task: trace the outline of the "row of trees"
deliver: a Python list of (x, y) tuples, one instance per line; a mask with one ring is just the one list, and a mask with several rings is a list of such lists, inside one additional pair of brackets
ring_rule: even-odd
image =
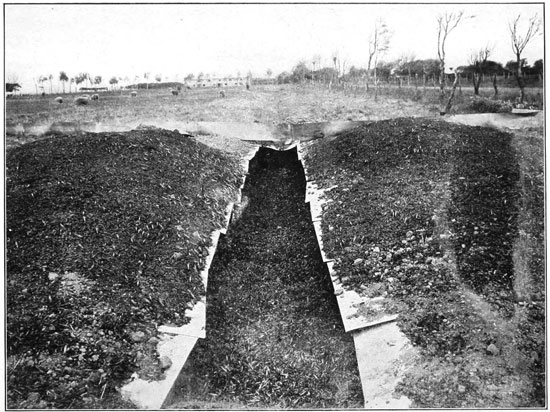
[[(57, 78), (62, 85), (62, 90), (64, 94), (68, 88), (70, 94), (73, 90), (73, 86), (75, 93), (81, 87), (88, 87), (91, 85), (97, 86), (101, 85), (104, 80), (102, 76), (93, 76), (86, 72), (82, 72), (70, 77), (62, 70)], [(153, 76), (147, 71), (143, 76), (137, 75), (132, 78), (125, 76), (126, 77), (112, 76), (107, 83), (114, 89), (119, 83), (129, 84), (132, 80), (135, 83), (143, 82), (145, 88), (149, 88), (149, 82)], [(41, 75), (35, 79), (35, 86), (37, 94), (40, 92), (45, 93), (49, 82), (49, 93), (53, 93), (53, 82), (55, 79), (53, 74)], [(196, 76), (192, 73), (185, 76), (184, 81), (188, 81), (195, 80), (200, 81), (211, 77), (211, 75), (201, 72)], [(159, 83), (163, 81), (163, 76), (160, 74), (156, 74), (153, 79)], [(247, 77), (252, 77), (252, 73), (248, 72)], [(268, 75), (271, 76), (272, 72), (268, 69)], [(236, 77), (241, 77), (240, 71)], [(231, 74), (226, 77), (233, 77)]]
[[(440, 72), (440, 62), (436, 59), (417, 59), (406, 56), (393, 61), (379, 61), (376, 66), (376, 76), (377, 82), (382, 81), (401, 80), (408, 85), (415, 84), (424, 84), (428, 82), (439, 82)], [(309, 68), (305, 61), (301, 61), (289, 72), (283, 72), (276, 77), (278, 83), (297, 83), (308, 80), (324, 82), (337, 81), (355, 83), (373, 81), (374, 75), (374, 69), (357, 67), (352, 65), (346, 72), (340, 72), (333, 67), (322, 67), (316, 70)], [(457, 67), (461, 78), (479, 82), (483, 79), (496, 77), (511, 78), (517, 72), (517, 62), (509, 61), (505, 65), (488, 59), (492, 50), (484, 49), (478, 53), (473, 53), (469, 61), (470, 64)], [(531, 67), (525, 59), (521, 60), (521, 71), (526, 76), (543, 78), (543, 59), (538, 59)]]
[[(382, 19), (377, 19), (368, 42), (367, 68), (347, 67), (347, 62), (335, 53), (332, 57), (332, 66), (321, 67), (321, 59), (319, 55), (314, 56), (311, 62), (312, 70), (305, 61), (301, 61), (289, 72), (283, 72), (277, 78), (278, 83), (293, 83), (306, 81), (339, 82), (363, 82), (368, 89), (370, 81), (377, 85), (381, 79), (389, 81), (392, 77), (400, 82), (405, 78), (409, 84), (413, 78), (417, 85), (420, 79), (424, 85), (430, 80), (439, 86), (442, 112), (448, 111), (459, 79), (465, 77), (472, 80), (475, 94), (479, 94), (479, 89), (482, 79), (486, 77), (492, 80), (496, 95), (498, 94), (497, 79), (500, 75), (504, 77), (514, 76), (520, 89), (520, 101), (524, 100), (525, 75), (538, 75), (542, 80), (543, 70), (543, 59), (537, 60), (531, 67), (522, 56), (524, 50), (532, 39), (540, 32), (541, 23), (536, 15), (527, 20), (527, 29), (523, 32), (519, 31), (520, 15), (509, 24), (510, 38), (515, 59), (504, 64), (491, 60), (492, 48), (487, 46), (472, 52), (468, 62), (462, 66), (451, 68), (455, 74), (450, 75), (446, 67), (447, 41), (452, 32), (467, 18), (472, 18), (476, 16), (465, 16), (463, 12), (441, 14), (437, 20), (437, 59), (416, 59), (413, 55), (403, 56), (395, 61), (385, 62), (382, 57), (389, 51), (392, 32)], [(451, 92), (447, 97), (447, 84), (449, 79), (453, 80)]]
[[(86, 87), (90, 84), (97, 85), (101, 84), (102, 80), (102, 76), (96, 76), (92, 77), (89, 73), (80, 73), (70, 78), (65, 71), (60, 71), (58, 79), (62, 84), (64, 94), (66, 90), (66, 85), (68, 82), (69, 88), (70, 93), (74, 84), (75, 86), (75, 92), (78, 87), (81, 83), (86, 83)], [(49, 92), (52, 93), (53, 91), (53, 81), (54, 77), (51, 73), (50, 75), (40, 75), (35, 81), (35, 85), (37, 94), (39, 90), (43, 93), (47, 92), (45, 84), (49, 82)]]
[[(69, 94), (73, 91), (73, 86), (75, 93), (79, 87), (100, 86), (104, 80), (101, 75), (93, 76), (86, 72), (82, 72), (70, 77), (65, 71), (61, 71), (57, 79), (62, 85), (62, 92), (65, 93), (68, 85)], [(48, 84), (49, 82), (49, 92), (53, 94), (53, 86), (54, 76), (50, 74), (48, 75), (41, 75), (34, 79), (37, 94), (46, 92)], [(122, 82), (128, 83), (130, 80), (129, 76), (123, 77), (112, 76), (109, 80), (109, 83), (113, 88), (117, 85)], [(151, 76), (151, 73), (146, 73), (142, 76), (147, 82)], [(161, 82), (162, 78), (161, 74), (158, 74), (154, 77), (157, 82)], [(134, 79), (136, 81), (141, 81), (141, 76), (136, 75)]]

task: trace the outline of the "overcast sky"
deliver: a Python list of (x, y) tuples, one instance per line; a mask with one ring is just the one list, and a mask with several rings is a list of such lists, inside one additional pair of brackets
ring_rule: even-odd
[[(144, 4), (94, 5), (5, 5), (5, 70), (7, 81), (16, 76), (26, 91), (34, 91), (33, 78), (51, 74), (57, 79), (63, 69), (70, 77), (80, 72), (100, 75), (106, 80), (113, 76), (127, 76), (131, 79), (146, 72), (172, 78), (200, 72), (222, 75), (251, 72), (256, 76), (264, 76), (268, 68), (276, 75), (285, 70), (290, 71), (301, 59), (310, 65), (313, 55), (321, 55), (323, 65), (330, 65), (331, 56), (336, 52), (351, 65), (366, 67), (368, 58), (368, 41), (376, 18), (383, 18), (393, 33), (389, 50), (383, 60), (391, 60), (405, 54), (421, 58), (437, 58), (437, 15), (462, 9), (468, 17), (450, 34), (447, 44), (448, 66), (466, 63), (471, 52), (487, 45), (494, 47), (491, 59), (504, 63), (514, 58), (510, 44), (508, 22), (521, 13), (524, 22), (533, 15), (543, 16), (543, 4), (472, 4), (442, 4), (250, 4), (148, 5)], [(544, 36), (539, 36), (525, 50), (524, 55), (530, 64), (544, 55)]]

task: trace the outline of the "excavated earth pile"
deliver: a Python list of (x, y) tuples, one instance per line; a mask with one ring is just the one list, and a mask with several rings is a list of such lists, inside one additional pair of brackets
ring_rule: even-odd
[(213, 149), (175, 131), (150, 129), (121, 133), (64, 135), (48, 138), (9, 150), (6, 157), (7, 263), (7, 395), (9, 408), (83, 408), (128, 406), (119, 399), (118, 389), (134, 372), (144, 379), (161, 379), (167, 366), (157, 353), (158, 326), (165, 324), (180, 325), (187, 323), (184, 312), (204, 295), (204, 286), (200, 276), (211, 241), (211, 232), (224, 226), (227, 205), (235, 199), (244, 175), (238, 156)]
[(304, 201), (305, 183), (304, 174), (295, 150), (280, 152), (262, 148), (251, 162), (250, 173), (243, 191), (246, 206), (234, 216), (226, 237), (221, 239), (210, 271), (207, 300), (207, 338), (198, 342), (181, 375), (180, 386), (168, 408), (256, 407), (263, 408), (345, 408), (362, 406), (361, 390), (352, 337), (344, 332), (329, 275), (321, 257), (308, 208)]
[[(251, 146), (230, 137), (203, 135), (197, 137), (151, 128), (121, 133), (63, 133), (8, 150), (6, 157), (7, 327), (7, 395), (9, 408), (113, 408), (134, 407), (120, 398), (121, 387), (129, 382), (168, 381), (168, 370), (177, 374), (184, 360), (171, 369), (171, 359), (159, 359), (159, 348), (174, 330), (194, 324), (185, 316), (206, 302), (206, 339), (199, 339), (169, 395), (159, 395), (155, 405), (173, 408), (357, 408), (401, 398), (420, 408), (511, 408), (545, 405), (544, 176), (539, 137), (522, 138), (495, 129), (457, 125), (425, 118), (404, 118), (335, 128), (285, 128), (292, 139), (274, 147), (298, 146), (305, 173), (295, 149), (282, 152), (261, 148), (252, 162), (241, 199), (239, 193), (244, 178), (243, 159), (251, 154)], [(415, 355), (397, 363), (373, 350), (400, 347), (414, 346)], [(381, 319), (391, 314), (382, 326), (352, 330), (345, 326), (361, 319)], [(405, 342), (379, 338), (381, 348), (373, 348), (372, 338), (385, 328), (399, 332)], [(339, 305), (346, 293), (359, 297), (350, 317)], [(381, 357), (373, 367), (365, 374), (368, 357)], [(226, 235), (219, 238), (233, 209), (232, 220)], [(314, 134), (298, 144), (304, 129)], [(378, 385), (381, 379), (393, 380), (388, 387)]]
[[(544, 298), (539, 266), (533, 265), (533, 272), (523, 275), (514, 262), (515, 255), (520, 254), (518, 216), (541, 216), (541, 204), (530, 204), (519, 197), (533, 176), (531, 169), (519, 168), (513, 135), (492, 129), (454, 125), (427, 119), (404, 118), (378, 122), (360, 127), (335, 137), (303, 144), (301, 151), (308, 166), (307, 174), (325, 192), (322, 219), (324, 253), (334, 260), (334, 270), (340, 274), (345, 288), (353, 289), (365, 297), (383, 299), (388, 313), (400, 313), (398, 324), (402, 331), (421, 352), (423, 359), (416, 368), (410, 368), (398, 390), (413, 400), (415, 407), (513, 407), (541, 405), (540, 389), (544, 382)], [(521, 252), (532, 256), (526, 259), (537, 259), (537, 252), (530, 249)], [(520, 290), (516, 286), (521, 276), (527, 285)], [(540, 233), (532, 233), (532, 239), (540, 239)]]

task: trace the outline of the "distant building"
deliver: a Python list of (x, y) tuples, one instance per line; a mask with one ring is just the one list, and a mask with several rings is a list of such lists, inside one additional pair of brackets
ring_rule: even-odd
[(244, 86), (247, 78), (243, 77), (219, 77), (217, 78), (205, 78), (189, 80), (186, 82), (188, 86), (193, 88), (216, 87), (221, 87)]
[(108, 88), (106, 87), (80, 87), (79, 90), (83, 92), (91, 92), (104, 91), (108, 91)]

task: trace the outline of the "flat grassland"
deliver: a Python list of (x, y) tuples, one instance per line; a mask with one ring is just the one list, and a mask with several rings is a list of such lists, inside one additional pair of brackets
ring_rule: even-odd
[(6, 121), (8, 125), (26, 124), (45, 125), (57, 122), (94, 122), (109, 125), (123, 125), (138, 121), (145, 123), (152, 121), (217, 121), (275, 123), (289, 123), (316, 122), (338, 120), (379, 120), (391, 117), (428, 116), (436, 113), (436, 107), (428, 108), (422, 104), (409, 100), (385, 97), (374, 101), (373, 97), (362, 93), (309, 86), (272, 85), (255, 88), (249, 91), (239, 88), (229, 88), (225, 90), (225, 97), (221, 97), (218, 89), (185, 90), (175, 97), (167, 89), (145, 90), (138, 90), (136, 97), (131, 97), (129, 91), (101, 93), (98, 101), (91, 101), (86, 106), (76, 106), (72, 100), (78, 95), (63, 95), (64, 100), (62, 104), (55, 102), (53, 96), (24, 96), (6, 100)]

